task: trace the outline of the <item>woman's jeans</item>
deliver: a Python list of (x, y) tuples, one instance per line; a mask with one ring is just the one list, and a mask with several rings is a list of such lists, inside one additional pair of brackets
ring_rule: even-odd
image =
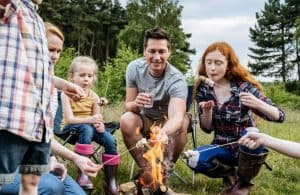
[(112, 134), (108, 132), (105, 131), (101, 133), (97, 132), (95, 127), (92, 126), (94, 125), (88, 124), (73, 124), (71, 125), (67, 125), (63, 128), (62, 132), (69, 132), (72, 130), (76, 130), (78, 138), (77, 142), (80, 144), (91, 144), (93, 140), (94, 141), (99, 144), (105, 147), (105, 153), (110, 154), (117, 154), (117, 151), (116, 140)]
[[(62, 181), (54, 175), (50, 173), (45, 173), (41, 176), (38, 188), (38, 194), (41, 195), (84, 195), (86, 194), (83, 190), (69, 175)], [(20, 174), (19, 176), (18, 171), (17, 169), (15, 176), (15, 177), (12, 183), (3, 185), (3, 187), (0, 191), (0, 195), (18, 195), (20, 186)]]

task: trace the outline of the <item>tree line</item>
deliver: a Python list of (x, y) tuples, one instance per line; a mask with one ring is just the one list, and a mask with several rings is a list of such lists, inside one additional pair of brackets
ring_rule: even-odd
[[(143, 37), (145, 30), (157, 26), (161, 26), (169, 32), (172, 44), (172, 54), (169, 60), (173, 64), (181, 71), (185, 74), (190, 68), (190, 62), (189, 55), (196, 52), (190, 45), (188, 40), (192, 35), (183, 31), (181, 20), (183, 6), (179, 5), (179, 0), (128, 0), (126, 7), (122, 7), (118, 0), (49, 0), (43, 2), (39, 9), (39, 13), (45, 21), (51, 22), (58, 26), (66, 35), (65, 48), (61, 58), (55, 69), (55, 73), (59, 76), (66, 78), (66, 73), (71, 60), (76, 55), (86, 55), (91, 56), (99, 63), (99, 81), (95, 90), (101, 95), (106, 96), (112, 100), (123, 100), (125, 92), (125, 70), (128, 63), (135, 58), (143, 56)], [(298, 80), (300, 77), (299, 46), (300, 28), (300, 4), (299, 0), (267, 0), (263, 9), (256, 12), (256, 24), (249, 29), (250, 38), (254, 45), (250, 50), (249, 56), (251, 59), (248, 65), (252, 73), (256, 75), (271, 76), (282, 79), (285, 83), (297, 69)]]

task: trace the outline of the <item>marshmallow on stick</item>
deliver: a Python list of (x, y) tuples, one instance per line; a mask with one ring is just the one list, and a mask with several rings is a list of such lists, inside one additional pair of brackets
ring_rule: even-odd
[(213, 87), (215, 83), (214, 84), (214, 80), (213, 82), (212, 80), (208, 78), (203, 76), (199, 76), (199, 78), (201, 82), (202, 83), (206, 84), (211, 87)]

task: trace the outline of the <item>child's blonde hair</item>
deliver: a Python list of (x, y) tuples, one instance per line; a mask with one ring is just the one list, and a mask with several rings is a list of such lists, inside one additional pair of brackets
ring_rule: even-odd
[(91, 66), (95, 67), (94, 68), (93, 74), (94, 73), (93, 83), (95, 83), (97, 80), (98, 67), (94, 59), (88, 56), (78, 56), (74, 58), (71, 63), (68, 74), (68, 78), (71, 82), (72, 81), (74, 74), (75, 71), (76, 73), (76, 67), (77, 69), (78, 65)]

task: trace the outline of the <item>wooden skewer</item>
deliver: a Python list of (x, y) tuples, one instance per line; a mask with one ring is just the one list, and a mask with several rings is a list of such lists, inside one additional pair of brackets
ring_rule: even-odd
[(101, 165), (105, 165), (110, 162), (118, 158), (120, 157), (118, 156), (123, 156), (125, 154), (136, 148), (138, 146), (133, 146), (133, 147), (129, 149), (124, 151), (125, 152), (123, 152), (119, 154), (121, 155), (117, 156), (114, 157), (106, 161), (101, 163)]

